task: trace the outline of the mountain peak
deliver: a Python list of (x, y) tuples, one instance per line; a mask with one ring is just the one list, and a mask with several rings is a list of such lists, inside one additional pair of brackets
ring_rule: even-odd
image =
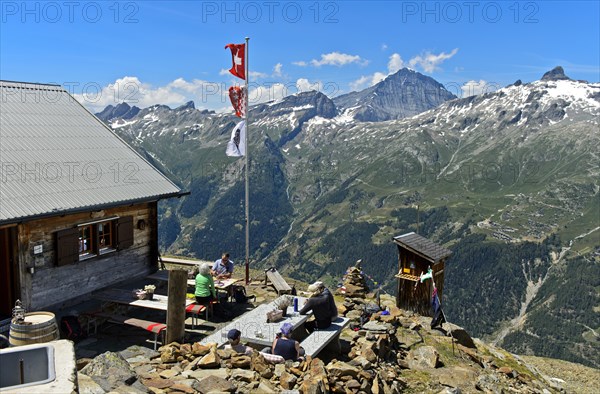
[(307, 119), (316, 116), (320, 116), (324, 118), (332, 118), (337, 115), (337, 111), (335, 105), (331, 99), (321, 92), (313, 90), (296, 93), (275, 101), (259, 104), (251, 109), (258, 114), (268, 114), (271, 116), (280, 116), (292, 112), (306, 112), (303, 116)]
[(452, 93), (446, 90), (444, 86), (432, 78), (408, 68), (402, 68), (374, 85), (361, 91), (348, 93), (334, 98), (334, 103), (341, 109), (351, 111), (353, 118), (359, 121), (382, 121), (409, 117), (436, 107), (446, 101), (456, 98)]
[(544, 81), (569, 80), (571, 80), (572, 79), (565, 75), (564, 70), (561, 66), (558, 66), (553, 69), (547, 72), (542, 76), (541, 80)]
[(176, 108), (175, 111), (181, 111), (189, 109), (194, 109), (196, 108), (194, 102), (195, 101), (188, 101), (188, 102)]
[(131, 107), (130, 105), (125, 102), (123, 102), (116, 105), (117, 106), (108, 105), (105, 109), (100, 112), (95, 114), (99, 119), (106, 122), (116, 118), (129, 119), (133, 118), (141, 109), (135, 106)]

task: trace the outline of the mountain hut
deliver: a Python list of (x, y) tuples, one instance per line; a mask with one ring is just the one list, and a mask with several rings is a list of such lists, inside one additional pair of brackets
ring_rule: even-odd
[(94, 291), (134, 278), (142, 277), (157, 270), (158, 240), (158, 201), (187, 194), (92, 114), (61, 86), (18, 82), (0, 81), (1, 156), (0, 203), (0, 331), (7, 329), (15, 302), (18, 298), (28, 311), (59, 308), (75, 300), (81, 300)]
[(399, 271), (396, 276), (398, 280), (397, 299), (397, 307), (414, 311), (425, 316), (431, 316), (431, 297), (433, 290), (432, 279), (426, 279), (421, 284), (420, 276), (427, 273), (430, 267), (433, 272), (433, 279), (438, 289), (438, 295), (441, 302), (442, 300), (444, 281), (444, 272), (445, 260), (451, 255), (451, 251), (413, 232), (394, 237), (393, 242), (398, 246), (398, 256)]

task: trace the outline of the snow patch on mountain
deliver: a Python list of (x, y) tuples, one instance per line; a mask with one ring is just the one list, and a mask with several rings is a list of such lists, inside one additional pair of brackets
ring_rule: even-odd
[(560, 98), (571, 101), (575, 104), (579, 104), (583, 107), (600, 108), (600, 100), (592, 98), (596, 96), (597, 98), (600, 93), (600, 84), (583, 84), (579, 82), (568, 80), (560, 80), (547, 83), (547, 91), (549, 96), (554, 99)]

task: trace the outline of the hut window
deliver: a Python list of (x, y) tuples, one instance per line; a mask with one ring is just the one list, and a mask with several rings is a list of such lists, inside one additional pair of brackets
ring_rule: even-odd
[(56, 264), (59, 266), (85, 260), (108, 253), (127, 248), (133, 245), (133, 219), (130, 215), (126, 217), (118, 217), (80, 224), (76, 227), (59, 231), (56, 234), (56, 245), (57, 257)]
[(94, 251), (94, 245), (92, 233), (93, 227), (92, 225), (79, 226), (79, 254), (80, 258), (86, 258), (95, 254)]
[(98, 248), (100, 252), (107, 251), (114, 248), (113, 243), (114, 245), (113, 230), (113, 224), (112, 220), (107, 222), (97, 223), (97, 236)]

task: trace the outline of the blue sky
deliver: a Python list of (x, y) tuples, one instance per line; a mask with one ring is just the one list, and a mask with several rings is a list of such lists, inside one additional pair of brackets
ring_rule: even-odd
[(1, 0), (0, 5), (0, 79), (57, 83), (65, 86), (94, 110), (123, 100), (142, 107), (158, 103), (176, 106), (193, 99), (197, 107), (220, 110), (230, 107), (223, 91), (238, 79), (222, 71), (231, 67), (231, 56), (224, 46), (228, 43), (242, 43), (246, 35), (250, 37), (251, 98), (253, 102), (264, 101), (302, 90), (316, 88), (331, 96), (370, 86), (401, 67), (409, 67), (438, 80), (454, 93), (463, 96), (496, 89), (520, 79), (526, 82), (539, 79), (545, 71), (561, 64), (570, 78), (600, 81), (600, 10), (598, 1), (428, 1), (322, 1), (257, 1), (237, 2), (205, 1), (70, 1), (26, 2)]

